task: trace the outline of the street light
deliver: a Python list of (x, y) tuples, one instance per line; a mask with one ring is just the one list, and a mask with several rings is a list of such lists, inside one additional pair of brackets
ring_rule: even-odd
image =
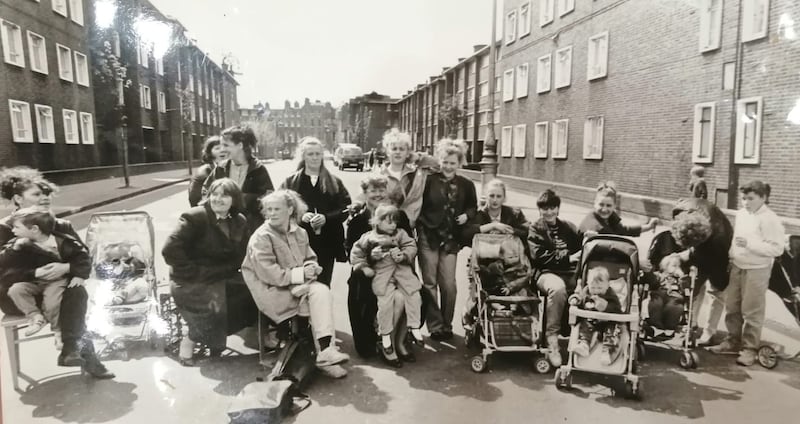
[(492, 15), (491, 32), (489, 56), (489, 70), (488, 83), (489, 91), (488, 102), (489, 106), (487, 128), (480, 165), (481, 169), (481, 174), (482, 190), (485, 191), (486, 184), (493, 179), (496, 178), (498, 166), (497, 157), (497, 149), (495, 136), (494, 119), (495, 97), (496, 51), (496, 22), (497, 0), (492, 0)]

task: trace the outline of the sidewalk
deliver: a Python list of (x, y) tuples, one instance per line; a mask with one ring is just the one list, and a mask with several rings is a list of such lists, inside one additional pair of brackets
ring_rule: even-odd
[[(124, 178), (112, 178), (64, 186), (61, 186), (54, 197), (52, 211), (59, 217), (64, 217), (152, 191), (171, 185), (188, 180), (189, 176), (187, 170), (183, 168), (175, 170), (130, 176), (130, 187), (124, 188)], [(11, 205), (5, 204), (0, 207), (0, 217), (4, 217), (10, 214), (13, 210)]]

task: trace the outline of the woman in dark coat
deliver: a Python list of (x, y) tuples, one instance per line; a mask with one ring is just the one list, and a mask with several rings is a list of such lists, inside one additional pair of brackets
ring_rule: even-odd
[(190, 206), (195, 207), (205, 196), (204, 187), (204, 183), (213, 172), (218, 164), (223, 163), (228, 156), (221, 144), (220, 137), (216, 136), (211, 136), (205, 142), (203, 148), (203, 153), (201, 159), (203, 164), (195, 170), (195, 174), (191, 179), (188, 192)]
[(213, 356), (219, 356), (226, 346), (226, 337), (256, 322), (258, 310), (241, 276), (240, 267), (245, 255), (249, 234), (246, 219), (242, 214), (234, 212), (241, 201), (241, 193), (236, 183), (229, 179), (218, 179), (209, 187), (209, 200), (205, 205), (196, 207), (181, 215), (178, 226), (166, 240), (162, 253), (166, 263), (170, 266), (171, 292), (180, 313), (188, 325), (188, 333), (181, 342), (179, 356), (183, 365), (190, 365), (195, 344), (202, 343), (209, 347)]
[(317, 255), (319, 265), (324, 269), (317, 281), (330, 285), (335, 262), (346, 262), (347, 255), (343, 248), (344, 236), (343, 224), (347, 216), (347, 208), (351, 201), (347, 190), (340, 179), (330, 174), (324, 165), (323, 157), (324, 145), (315, 137), (305, 137), (299, 143), (297, 155), (299, 159), (298, 170), (284, 181), (281, 187), (297, 192), (308, 207), (308, 211), (301, 218), (300, 226), (307, 231), (312, 249)]

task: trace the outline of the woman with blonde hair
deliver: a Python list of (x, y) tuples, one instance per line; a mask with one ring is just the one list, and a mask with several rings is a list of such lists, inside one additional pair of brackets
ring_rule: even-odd
[(326, 285), (330, 285), (335, 261), (346, 262), (347, 254), (344, 250), (344, 231), (343, 224), (347, 217), (347, 208), (351, 201), (349, 193), (339, 178), (331, 174), (324, 165), (324, 144), (315, 137), (304, 137), (299, 143), (296, 154), (298, 162), (297, 171), (284, 181), (280, 188), (292, 190), (299, 194), (308, 207), (308, 211), (301, 215), (299, 225), (306, 230), (312, 248), (323, 271), (318, 280)]

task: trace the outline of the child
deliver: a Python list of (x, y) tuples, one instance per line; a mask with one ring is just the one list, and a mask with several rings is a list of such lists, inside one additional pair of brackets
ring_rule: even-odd
[(708, 349), (716, 353), (735, 351), (741, 346), (737, 363), (744, 366), (750, 366), (755, 362), (765, 316), (766, 296), (773, 260), (783, 252), (784, 244), (784, 229), (779, 218), (766, 204), (771, 189), (768, 184), (756, 180), (740, 187), (743, 208), (738, 211), (735, 218), (734, 237), (730, 250), (731, 266), (729, 284), (725, 292), (726, 311), (725, 322), (729, 334), (723, 342)]
[(521, 262), (520, 255), (513, 240), (507, 240), (502, 242), (499, 248), (499, 253), (500, 257), (487, 265), (480, 265), (479, 270), (484, 289), (491, 295), (499, 295), (506, 296), (516, 294), (526, 295), (525, 289), (529, 281), (531, 275), (527, 267)]
[[(70, 235), (55, 232), (55, 218), (47, 211), (37, 208), (25, 208), (17, 211), (11, 216), (12, 230), (16, 238), (9, 241), (0, 254), (0, 273), (4, 284), (13, 284), (9, 289), (8, 294), (15, 304), (30, 320), (25, 335), (30, 336), (39, 332), (48, 321), (56, 336), (56, 343), (61, 342), (59, 320), (60, 307), (64, 288), (81, 285), (89, 276), (91, 268), (91, 261), (88, 250), (84, 244)], [(52, 281), (38, 280), (35, 276), (36, 269), (47, 264), (55, 262), (66, 262), (70, 264), (70, 273), (64, 278)], [(43, 296), (42, 306), (43, 311), (37, 306), (36, 296)]]
[(397, 228), (401, 217), (399, 209), (392, 205), (381, 205), (376, 208), (371, 219), (372, 230), (362, 235), (353, 247), (350, 258), (354, 270), (359, 270), (367, 277), (372, 279), (372, 289), (378, 300), (377, 320), (385, 355), (393, 354), (391, 335), (393, 329), (393, 299), (395, 290), (400, 290), (404, 296), (407, 321), (412, 337), (416, 343), (422, 344), (421, 325), (421, 283), (414, 273), (413, 265), (417, 250), (415, 241), (402, 229)]
[(135, 255), (135, 249), (133, 249), (130, 242), (113, 243), (106, 247), (103, 261), (95, 266), (95, 278), (109, 283), (104, 291), (108, 298), (105, 304), (117, 305), (138, 303), (146, 299), (149, 293), (149, 287), (144, 278), (146, 264)]
[[(569, 304), (581, 307), (586, 310), (593, 310), (606, 313), (622, 313), (620, 300), (610, 285), (610, 276), (608, 270), (603, 267), (596, 267), (588, 272), (587, 283), (578, 294), (570, 295)], [(602, 333), (603, 343), (601, 362), (605, 365), (610, 365), (613, 361), (613, 357), (619, 342), (619, 329), (616, 324), (592, 319), (585, 319), (579, 323), (578, 341), (572, 350), (579, 356), (588, 356), (596, 338), (596, 334)]]
[(697, 165), (691, 168), (690, 172), (690, 176), (689, 191), (693, 197), (698, 198), (707, 199), (708, 195), (707, 187), (704, 178), (705, 167)]
[(654, 272), (650, 288), (648, 308), (649, 317), (648, 324), (658, 330), (664, 330), (663, 334), (669, 338), (679, 324), (683, 311), (683, 291), (687, 277), (681, 266), (681, 260), (677, 254), (665, 256), (661, 261), (659, 267), (660, 271)]

